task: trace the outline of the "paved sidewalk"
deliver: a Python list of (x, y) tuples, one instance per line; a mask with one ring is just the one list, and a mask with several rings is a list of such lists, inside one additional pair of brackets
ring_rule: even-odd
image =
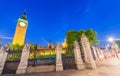
[(34, 73), (30, 74), (16, 75), (1, 75), (4, 76), (120, 76), (120, 59), (114, 58), (110, 58), (112, 59), (106, 59), (108, 60), (100, 61), (102, 62), (97, 65), (98, 68), (94, 70), (84, 70), (80, 71), (76, 70), (68, 70), (61, 72), (56, 72), (42, 73)]

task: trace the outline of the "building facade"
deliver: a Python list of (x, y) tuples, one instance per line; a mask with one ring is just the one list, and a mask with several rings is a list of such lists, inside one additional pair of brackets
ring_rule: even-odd
[(14, 37), (12, 43), (13, 45), (17, 44), (20, 45), (24, 45), (25, 38), (26, 34), (26, 31), (28, 26), (28, 22), (26, 17), (26, 13), (24, 12), (21, 18), (19, 18), (17, 23), (16, 28), (14, 35)]

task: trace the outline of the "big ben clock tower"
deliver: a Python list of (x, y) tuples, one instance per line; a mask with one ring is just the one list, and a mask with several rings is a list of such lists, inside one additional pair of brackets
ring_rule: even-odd
[(14, 37), (12, 43), (13, 45), (17, 44), (20, 45), (24, 45), (25, 35), (26, 37), (26, 31), (28, 26), (28, 22), (26, 16), (26, 12), (24, 12), (21, 18), (19, 18), (17, 23), (15, 32)]

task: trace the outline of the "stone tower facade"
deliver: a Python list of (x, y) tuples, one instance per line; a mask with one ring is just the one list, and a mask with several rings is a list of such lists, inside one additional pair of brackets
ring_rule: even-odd
[(24, 45), (25, 38), (26, 34), (26, 31), (28, 26), (28, 22), (26, 17), (26, 13), (24, 12), (21, 18), (19, 18), (17, 23), (16, 28), (14, 35), (14, 37), (12, 43), (13, 45), (17, 44), (20, 45)]

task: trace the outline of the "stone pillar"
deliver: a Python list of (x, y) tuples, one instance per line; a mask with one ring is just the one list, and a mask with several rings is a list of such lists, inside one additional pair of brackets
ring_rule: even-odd
[(8, 53), (7, 52), (9, 49), (9, 45), (4, 45), (0, 50), (0, 76), (2, 74), (4, 67), (5, 62), (7, 58)]
[(111, 59), (112, 55), (110, 52), (111, 50), (110, 48), (109, 50), (107, 46), (104, 50), (104, 58), (107, 59), (110, 57)]
[(99, 61), (97, 60), (99, 60), (96, 50), (94, 46), (92, 46), (93, 51), (95, 58), (95, 60)]
[(114, 42), (113, 42), (111, 46), (112, 52), (115, 56), (115, 57), (119, 58), (120, 57), (118, 53), (119, 52), (119, 48), (117, 44)]
[(61, 52), (60, 51), (62, 50), (61, 45), (58, 41), (56, 48), (56, 71), (63, 71), (63, 66), (62, 61)]
[(104, 57), (103, 50), (102, 50), (99, 48), (98, 48), (100, 52), (100, 58), (103, 59), (104, 59)]
[(93, 69), (97, 68), (96, 67), (96, 64), (94, 60), (92, 55), (90, 46), (89, 42), (87, 38), (84, 34), (82, 34), (81, 41), (82, 46), (84, 53), (85, 60), (86, 66), (86, 68)]
[(79, 45), (77, 41), (74, 41), (74, 49), (75, 61), (76, 66), (77, 70), (81, 70), (85, 69), (85, 68), (81, 55), (80, 49)]
[(24, 49), (23, 47), (21, 58), (20, 63), (17, 69), (16, 74), (22, 74), (26, 73), (28, 62), (29, 57), (30, 49), (31, 44), (27, 44), (29, 43), (25, 44)]
[(99, 60), (103, 59), (104, 57), (103, 53), (101, 49), (97, 47), (95, 47), (96, 52), (98, 56)]

